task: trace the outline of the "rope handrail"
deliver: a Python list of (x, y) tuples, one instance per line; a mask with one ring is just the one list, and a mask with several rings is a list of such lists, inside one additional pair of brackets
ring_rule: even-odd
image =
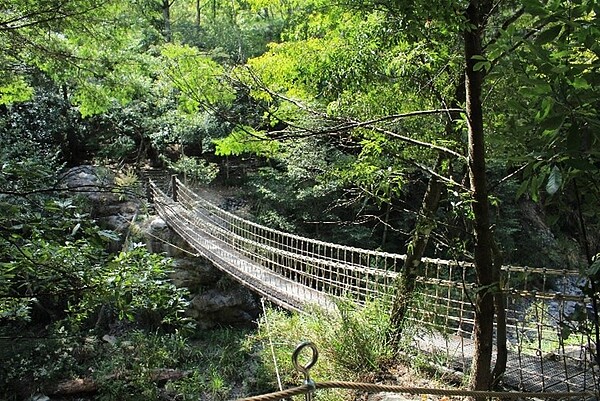
[[(386, 257), (396, 257), (401, 259), (405, 259), (405, 255), (354, 247), (340, 244), (336, 244), (301, 236), (294, 234), (267, 227), (243, 218), (220, 208), (214, 204), (207, 200), (202, 198), (195, 193), (191, 191), (178, 179), (176, 181), (179, 189), (183, 189), (189, 193), (198, 202), (206, 205), (213, 209), (218, 210), (225, 215), (236, 221), (241, 221), (250, 226), (261, 229), (274, 234), (313, 243), (318, 245), (327, 246), (333, 245), (343, 250), (361, 252), (375, 256)], [(189, 205), (193, 207), (194, 205)]]
[[(407, 255), (355, 247), (339, 244), (335, 244), (290, 233), (267, 227), (243, 218), (237, 215), (222, 209), (213, 203), (201, 197), (197, 194), (189, 189), (186, 185), (177, 178), (176, 181), (178, 190), (182, 190), (189, 196), (199, 203), (209, 207), (210, 209), (217, 210), (224, 215), (233, 220), (242, 222), (256, 228), (278, 235), (323, 246), (334, 246), (339, 249), (353, 252), (357, 252), (385, 258), (394, 258), (404, 260)], [(580, 276), (580, 272), (576, 270), (511, 265), (510, 264), (500, 267), (504, 271), (530, 273), (536, 273), (552, 275), (571, 276)], [(467, 261), (453, 260), (449, 260), (438, 258), (422, 257), (423, 263), (429, 263), (442, 266), (457, 266), (474, 268), (474, 263)], [(190, 202), (186, 204), (191, 208), (198, 206)]]
[[(251, 227), (258, 231), (262, 231), (300, 242), (310, 243), (326, 249), (331, 246), (346, 252), (354, 252), (360, 255), (388, 258), (394, 260), (404, 260), (405, 255), (370, 250), (319, 241), (269, 228), (242, 218), (220, 208), (196, 194), (180, 181), (176, 179), (179, 195), (179, 200), (187, 209), (199, 213), (196, 219), (184, 215), (188, 223), (201, 230), (207, 231), (206, 224), (210, 224), (211, 230), (221, 234), (223, 238), (228, 238), (228, 242), (237, 244), (236, 249), (253, 258), (268, 264), (271, 260), (266, 255), (274, 255), (285, 260), (295, 260), (304, 265), (317, 266), (322, 271), (339, 276), (341, 268), (346, 276), (350, 275), (354, 280), (359, 279), (359, 275), (371, 276), (376, 280), (385, 280), (389, 284), (377, 283), (378, 288), (387, 288), (386, 292), (393, 290), (393, 284), (399, 272), (363, 265), (360, 260), (356, 261), (341, 260), (331, 256), (294, 249), (290, 247), (283, 249), (280, 243), (270, 245), (265, 240), (249, 238), (247, 230), (243, 233), (235, 233), (226, 223), (236, 222)], [(565, 294), (558, 291), (517, 290), (513, 288), (503, 289), (502, 292), (514, 296), (527, 297), (542, 300), (557, 300), (577, 302), (586, 302), (590, 299), (584, 295)], [(477, 287), (472, 283), (465, 283), (464, 279), (456, 280), (427, 277), (417, 277), (417, 282), (442, 287), (473, 290)], [(504, 272), (537, 273), (544, 273), (545, 275), (573, 273), (567, 270), (532, 268), (525, 266), (504, 266)], [(423, 263), (438, 266), (451, 266), (472, 267), (470, 262), (444, 260), (437, 258), (424, 258)], [(339, 281), (312, 274), (313, 279), (318, 279), (326, 285), (339, 286)], [(151, 182), (152, 190), (163, 199), (168, 199), (167, 195)], [(357, 287), (355, 289), (370, 286), (363, 284), (353, 286), (346, 283), (345, 288)], [(309, 274), (296, 269), (292, 273)], [(280, 268), (290, 268), (277, 263)], [(217, 223), (216, 219), (222, 222), (222, 225)], [(245, 248), (252, 249), (251, 253)], [(397, 270), (397, 264), (393, 263)]]
[[(296, 370), (304, 375), (304, 381), (303, 385), (266, 394), (239, 399), (235, 401), (275, 401), (298, 395), (306, 395), (306, 400), (312, 400), (312, 394), (315, 390), (328, 389), (344, 389), (375, 393), (401, 393), (417, 395), (457, 396), (470, 397), (477, 399), (487, 398), (510, 399), (531, 398), (554, 399), (577, 398), (597, 398), (597, 392), (587, 391), (574, 392), (570, 391), (564, 392), (559, 391), (547, 392), (526, 392), (479, 390), (474, 390), (450, 388), (431, 388), (369, 383), (360, 382), (342, 381), (314, 382), (310, 377), (310, 368), (315, 365), (318, 359), (318, 351), (314, 343), (306, 341), (298, 345), (292, 355), (292, 363)], [(312, 352), (311, 360), (305, 365), (299, 364), (298, 357), (305, 348), (310, 348)]]
[[(191, 233), (171, 218), (179, 211), (171, 207), (168, 202), (157, 201), (154, 205), (161, 215), (166, 218), (169, 225), (181, 236), (204, 256), (216, 263), (244, 285), (252, 289), (263, 296), (267, 297), (273, 302), (288, 310), (301, 311), (306, 300), (295, 298), (291, 295), (281, 291), (274, 292), (274, 288), (268, 284), (259, 280), (251, 274), (240, 269), (235, 263), (242, 261), (239, 255), (235, 254), (235, 250), (227, 250), (222, 244), (218, 248), (220, 252), (208, 249), (196, 242), (197, 239), (195, 231)], [(292, 286), (296, 284), (293, 280), (282, 277), (279, 277), (279, 283), (284, 282), (286, 287), (288, 285)], [(314, 299), (325, 309), (329, 309), (323, 299), (317, 299), (311, 297), (308, 299)], [(277, 275), (273, 272), (273, 276)]]
[[(327, 259), (310, 256), (302, 255), (305, 262), (310, 263), (320, 264), (333, 267), (342, 267), (354, 270), (359, 273), (367, 273), (376, 274), (394, 279), (398, 277), (398, 272), (389, 271), (342, 262), (334, 259)], [(283, 250), (266, 244), (261, 242), (252, 240), (236, 233), (227, 231), (227, 230), (217, 225), (211, 225), (218, 231), (230, 235), (232, 239), (241, 241), (249, 245), (253, 245), (262, 250), (270, 252), (278, 252), (278, 256), (285, 256), (294, 257), (298, 254), (291, 251)]]
[[(333, 244), (322, 241), (300, 236), (263, 226), (254, 222), (244, 219), (230, 212), (223, 210), (211, 202), (199, 196), (177, 179), (178, 189), (187, 195), (182, 198), (182, 203), (192, 210), (202, 205), (210, 210), (216, 210), (231, 220), (245, 224), (251, 227), (299, 241), (304, 241), (325, 247), (333, 246), (341, 250), (374, 256), (404, 260), (405, 255)], [(531, 297), (538, 299), (560, 299), (568, 301), (587, 301), (588, 297), (581, 295), (564, 294), (560, 292), (542, 292), (533, 290), (523, 291), (517, 291), (512, 289), (502, 291), (514, 296)], [(564, 269), (557, 269), (539, 268), (524, 266), (505, 265), (501, 268), (505, 272), (514, 272), (566, 276), (578, 276), (580, 272)], [(253, 241), (241, 235), (234, 233), (214, 224), (214, 228), (236, 239), (258, 247), (269, 252), (277, 252), (286, 256), (292, 256), (296, 252), (283, 250), (258, 241)], [(394, 280), (397, 276), (397, 272), (352, 264), (345, 261), (342, 264), (344, 268), (357, 268), (364, 273), (368, 270), (369, 274), (384, 276)], [(428, 258), (424, 257), (422, 262), (440, 266), (450, 266), (473, 267), (472, 262), (447, 260), (436, 258)], [(462, 281), (418, 278), (420, 282), (444, 286), (474, 288), (473, 284), (466, 284)], [(340, 267), (340, 261), (333, 258), (328, 258), (321, 255), (314, 257), (302, 255), (306, 262), (317, 263), (327, 266)], [(186, 196), (195, 201), (186, 200)]]
[(529, 398), (546, 399), (583, 398), (594, 398), (598, 396), (593, 392), (521, 392), (499, 391), (485, 391), (454, 389), (440, 389), (420, 387), (414, 387), (357, 382), (339, 381), (329, 381), (327, 382), (315, 382), (314, 386), (307, 384), (271, 393), (238, 399), (235, 401), (275, 401), (285, 399), (294, 396), (308, 394), (315, 390), (332, 389), (341, 389), (354, 390), (371, 393), (376, 392), (401, 393), (413, 395), (461, 396), (465, 397), (482, 398), (515, 399)]
[[(339, 268), (357, 274), (357, 280), (365, 274), (386, 279), (383, 283), (379, 282), (371, 282), (381, 288), (387, 287), (391, 291), (392, 286), (397, 276), (397, 273), (369, 268), (353, 266), (342, 262), (334, 262), (302, 255), (302, 263), (311, 264), (320, 268), (327, 267), (331, 268), (329, 271), (334, 273), (333, 268)], [(239, 240), (239, 244), (248, 244), (254, 246), (254, 254), (247, 255), (260, 259), (265, 263), (271, 260), (266, 257), (257, 256), (256, 253), (259, 249), (268, 251), (274, 254), (281, 258), (288, 256), (291, 258), (298, 256), (292, 252), (285, 251), (254, 241), (248, 239), (235, 233), (231, 233), (219, 226), (212, 226), (213, 230), (213, 235), (216, 233), (227, 233), (230, 239)], [(310, 276), (327, 285), (336, 286), (340, 289), (340, 294), (332, 294), (335, 296), (340, 296), (349, 292), (363, 296), (367, 293), (376, 295), (382, 292), (372, 288), (365, 282), (363, 286), (341, 283), (336, 280), (314, 274), (310, 274), (304, 271), (294, 270), (294, 272)], [(184, 218), (188, 225), (201, 229), (193, 219), (184, 212), (179, 215)], [(243, 249), (239, 247), (235, 248), (245, 253)]]
[[(259, 239), (255, 240), (248, 237), (247, 232), (241, 234), (216, 223), (213, 219), (220, 219), (223, 223), (234, 222), (254, 228), (255, 230), (283, 237), (302, 243), (309, 243), (325, 249), (332, 248), (361, 255), (386, 258), (396, 261), (405, 259), (405, 255), (370, 250), (325, 242), (284, 232), (257, 224), (220, 208), (199, 196), (177, 179), (176, 181), (179, 194), (179, 201), (190, 211), (206, 210), (210, 216), (203, 218), (194, 219), (190, 217), (186, 218), (189, 224), (206, 231), (206, 227), (201, 227), (197, 221), (201, 221), (202, 225), (210, 224), (212, 230), (219, 233), (231, 243), (240, 243), (235, 248), (247, 255), (261, 260), (267, 264), (270, 260), (259, 253), (275, 255), (282, 259), (295, 260), (300, 257), (299, 262), (306, 265), (317, 266), (321, 269), (329, 269), (328, 273), (333, 272), (339, 276), (339, 269), (343, 269), (345, 274), (363, 275), (377, 277), (389, 280), (390, 284), (384, 286), (391, 290), (393, 281), (398, 277), (397, 271), (387, 270), (362, 264), (360, 260), (356, 261), (341, 260), (331, 256), (299, 250), (290, 247), (283, 249), (281, 243), (273, 245)], [(503, 289), (502, 292), (514, 296), (527, 297), (542, 300), (557, 300), (577, 302), (586, 302), (590, 299), (584, 295), (565, 294), (559, 291), (517, 290), (513, 288)], [(436, 285), (441, 287), (471, 289), (477, 288), (473, 283), (465, 283), (464, 279), (456, 280), (427, 277), (417, 277), (417, 281), (423, 284)], [(577, 272), (566, 270), (539, 268), (533, 268), (526, 266), (509, 266), (503, 266), (503, 271), (530, 274), (542, 273), (546, 275), (576, 275)], [(436, 258), (423, 258), (423, 263), (438, 266), (457, 266), (470, 268), (473, 263), (461, 261), (453, 261)], [(154, 192), (164, 199), (169, 198), (157, 186), (150, 182)], [(321, 277), (322, 282), (331, 285), (336, 285), (336, 281)], [(252, 252), (247, 251), (242, 244), (248, 248), (252, 248)], [(394, 261), (393, 266), (399, 269)], [(263, 233), (262, 240), (267, 237)], [(289, 266), (278, 265), (284, 268)]]

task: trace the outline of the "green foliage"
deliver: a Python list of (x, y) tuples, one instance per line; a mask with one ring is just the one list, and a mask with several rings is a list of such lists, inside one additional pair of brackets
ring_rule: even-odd
[(11, 16), (0, 30), (4, 45), (0, 53), (0, 59), (4, 59), (10, 67), (7, 71), (13, 82), (19, 82), (19, 78), (33, 69), (44, 72), (56, 82), (69, 90), (74, 87), (71, 100), (79, 105), (81, 114), (87, 116), (107, 110), (112, 102), (127, 102), (146, 90), (148, 82), (146, 72), (150, 57), (134, 49), (142, 39), (135, 8), (124, 2), (86, 0), (61, 4), (59, 10), (48, 6), (45, 1), (17, 1), (2, 7), (2, 14)]
[(210, 58), (194, 48), (183, 45), (167, 44), (160, 50), (165, 64), (161, 68), (166, 79), (172, 83), (173, 87), (179, 91), (178, 99), (181, 110), (191, 114), (203, 110), (211, 109), (217, 104), (228, 104), (235, 98), (232, 90), (223, 78), (224, 71), (222, 67)]
[(33, 89), (25, 81), (23, 77), (16, 77), (7, 82), (0, 81), (0, 105), (12, 104), (12, 103), (25, 101), (30, 99), (33, 95)]
[(159, 255), (149, 253), (143, 244), (134, 244), (132, 249), (120, 253), (103, 268), (93, 269), (99, 270), (95, 277), (90, 278), (88, 285), (94, 288), (94, 292), (86, 292), (78, 304), (70, 306), (69, 311), (72, 315), (72, 322), (80, 322), (89, 317), (90, 313), (105, 308), (117, 315), (119, 319), (136, 322), (145, 328), (155, 330), (164, 327), (186, 328), (192, 323), (183, 315), (188, 304), (186, 299), (187, 291), (174, 286), (168, 279), (170, 261)]
[(94, 370), (94, 376), (98, 383), (99, 389), (99, 399), (105, 401), (119, 400), (125, 398), (133, 400), (156, 399), (159, 395), (159, 387), (154, 377), (162, 369), (172, 369), (186, 366), (190, 362), (197, 361), (201, 354), (189, 345), (185, 338), (178, 334), (168, 335), (160, 335), (135, 331), (112, 343), (105, 344), (101, 353), (96, 356)]
[(19, 393), (25, 393), (26, 396), (38, 392), (44, 383), (55, 383), (64, 378), (85, 373), (81, 362), (100, 347), (99, 341), (95, 338), (80, 339), (68, 336), (63, 329), (58, 329), (53, 338), (32, 340), (28, 339), (23, 339), (19, 341), (4, 338), (0, 339), (0, 359), (4, 362), (0, 366), (0, 397), (7, 400), (19, 400)]
[[(557, 1), (546, 4), (534, 0), (524, 3), (530, 26), (539, 27), (534, 35), (528, 36), (523, 45), (507, 57), (506, 64), (513, 68), (510, 86), (517, 87), (519, 96), (510, 102), (513, 111), (508, 121), (522, 137), (524, 152), (516, 160), (525, 165), (522, 183), (516, 194), (526, 196), (544, 205), (548, 217), (547, 221), (553, 228), (568, 232), (577, 240), (587, 266), (593, 266), (593, 258), (598, 252), (600, 222), (597, 211), (599, 192), (598, 171), (600, 164), (600, 152), (598, 107), (600, 99), (598, 67), (600, 63), (598, 16), (598, 7), (595, 2), (584, 0), (572, 2)], [(583, 269), (582, 274), (587, 280), (582, 290), (589, 296), (598, 299), (597, 289), (600, 285), (600, 276)], [(525, 28), (518, 26), (500, 38), (492, 51), (498, 54), (511, 45), (508, 35), (524, 35)], [(594, 313), (596, 341), (598, 337), (598, 310)]]
[[(179, 333), (161, 334), (135, 330), (122, 334), (118, 337), (71, 336), (61, 327), (53, 333), (53, 338), (45, 340), (23, 340), (9, 347), (7, 340), (0, 339), (0, 358), (5, 362), (0, 367), (0, 397), (7, 400), (17, 399), (17, 392), (42, 392), (62, 381), (78, 377), (92, 378), (98, 386), (97, 400), (138, 400), (157, 399), (162, 393), (185, 400), (196, 400), (205, 397), (212, 399), (230, 399), (234, 397), (230, 383), (245, 383), (240, 391), (257, 390), (253, 374), (257, 367), (256, 356), (249, 352), (245, 344), (246, 331), (227, 329), (220, 329), (203, 333), (200, 338), (191, 339)], [(166, 382), (155, 380), (160, 372), (180, 373), (180, 377)]]
[(193, 345), (198, 351), (200, 356), (197, 362), (189, 361), (189, 366), (194, 369), (193, 374), (183, 380), (169, 384), (167, 388), (181, 395), (184, 400), (195, 400), (204, 395), (216, 400), (223, 400), (230, 399), (235, 391), (233, 383), (241, 384), (243, 392), (255, 390), (257, 385), (255, 379), (254, 374), (258, 367), (257, 357), (246, 345), (246, 337), (249, 332), (225, 328), (217, 330), (202, 332), (198, 338), (194, 340)]
[(214, 140), (215, 146), (215, 154), (219, 156), (228, 156), (233, 155), (238, 156), (244, 154), (252, 154), (261, 157), (272, 158), (276, 156), (279, 150), (279, 143), (268, 139), (264, 132), (256, 131), (251, 127), (237, 126), (231, 134), (224, 138)]
[(207, 185), (214, 181), (219, 172), (219, 168), (217, 164), (207, 162), (203, 160), (183, 155), (176, 162), (171, 162), (166, 159), (164, 160), (169, 169), (175, 172), (183, 174), (186, 181), (198, 183), (203, 185)]
[[(377, 372), (391, 356), (390, 350), (386, 345), (389, 320), (387, 309), (382, 303), (376, 301), (369, 303), (364, 308), (357, 308), (349, 302), (341, 301), (338, 305), (340, 314), (326, 315), (314, 310), (306, 314), (288, 314), (269, 308), (260, 323), (258, 334), (248, 339), (248, 346), (261, 348), (262, 370), (258, 372), (260, 381), (270, 382), (273, 389), (275, 388), (275, 367), (269, 343), (278, 344), (274, 349), (276, 362), (284, 384), (291, 386), (300, 384), (303, 379), (300, 373), (295, 371), (291, 361), (291, 356), (296, 346), (304, 341), (313, 341), (319, 350), (319, 360), (311, 370), (311, 378), (316, 381), (349, 380), (364, 372)], [(340, 392), (321, 393), (324, 400), (339, 400), (343, 398)]]

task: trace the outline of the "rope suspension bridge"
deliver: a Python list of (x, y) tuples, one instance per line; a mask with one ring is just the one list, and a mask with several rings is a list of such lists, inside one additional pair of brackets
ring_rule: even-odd
[[(343, 299), (362, 304), (375, 299), (391, 304), (396, 280), (402, 267), (405, 255), (355, 248), (302, 237), (265, 227), (237, 216), (204, 199), (174, 177), (169, 195), (150, 180), (150, 189), (156, 211), (176, 233), (201, 255), (250, 289), (285, 309), (298, 311), (316, 307), (335, 312), (336, 300)], [(566, 317), (578, 312), (585, 312), (589, 301), (578, 288), (580, 277), (578, 271), (512, 266), (502, 266), (502, 279), (507, 308), (508, 366), (502, 382), (508, 387), (529, 392), (568, 392), (599, 391), (599, 368), (592, 360), (596, 345), (580, 326), (590, 321), (571, 321)], [(417, 280), (419, 289), (409, 317), (414, 328), (410, 344), (452, 372), (466, 372), (470, 366), (473, 353), (474, 310), (471, 301), (476, 288), (474, 266), (468, 262), (423, 258)]]

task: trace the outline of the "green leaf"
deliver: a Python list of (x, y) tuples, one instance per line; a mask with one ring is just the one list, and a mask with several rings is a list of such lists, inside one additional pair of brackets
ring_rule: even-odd
[(597, 276), (600, 271), (600, 258), (598, 254), (597, 256), (592, 264), (586, 269), (585, 270), (585, 274), (590, 277)]
[(552, 41), (556, 39), (559, 35), (562, 29), (562, 25), (555, 25), (543, 31), (537, 36), (535, 40), (536, 44), (541, 45)]
[(529, 185), (529, 180), (524, 180), (519, 186), (519, 187), (516, 192), (516, 196), (515, 196), (517, 199), (527, 192)]
[(567, 326), (563, 325), (562, 327), (561, 325), (560, 334), (561, 338), (564, 340), (568, 339), (572, 332), (570, 328)]
[(78, 231), (81, 227), (81, 224), (79, 223), (77, 223), (73, 229), (71, 233), (71, 236), (74, 236)]
[(563, 180), (562, 175), (558, 167), (554, 166), (552, 169), (548, 178), (548, 181), (546, 186), (546, 190), (548, 194), (553, 195), (559, 190), (562, 184)]
[(487, 71), (491, 68), (491, 63), (488, 61), (479, 61), (473, 66), (473, 70), (476, 71), (483, 69)]
[(591, 85), (582, 77), (576, 77), (571, 83), (572, 86), (576, 89), (590, 89), (591, 87)]
[(99, 230), (97, 233), (100, 237), (106, 240), (111, 241), (119, 241), (120, 237), (114, 231), (108, 230)]
[(542, 2), (538, 0), (523, 0), (523, 4), (526, 11), (530, 14), (534, 16), (544, 16), (548, 15), (548, 11)]
[(566, 116), (562, 114), (555, 114), (553, 115), (548, 111), (547, 115), (551, 115), (543, 119), (540, 124), (540, 128), (544, 130), (549, 131), (558, 130), (562, 125), (564, 121)]

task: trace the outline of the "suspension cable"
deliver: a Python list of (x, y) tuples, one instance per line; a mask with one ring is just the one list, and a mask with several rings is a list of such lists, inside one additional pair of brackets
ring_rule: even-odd
[(279, 371), (273, 343), (272, 341), (272, 337), (268, 318), (264, 300), (264, 297), (261, 297), (261, 302), (263, 313), (264, 318), (267, 331), (267, 336), (268, 336), (271, 353), (273, 360), (276, 375), (279, 389), (283, 392), (283, 387)]

